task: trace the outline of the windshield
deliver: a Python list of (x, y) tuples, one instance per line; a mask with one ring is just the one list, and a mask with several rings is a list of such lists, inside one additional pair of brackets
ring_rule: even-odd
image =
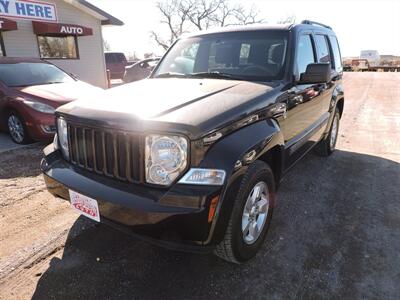
[(180, 40), (173, 46), (160, 63), (153, 77), (160, 77), (194, 75), (207, 77), (207, 75), (226, 75), (220, 78), (227, 78), (247, 80), (266, 81), (281, 79), (283, 76), (287, 45), (287, 32), (257, 31), (251, 32), (247, 31), (245, 32), (231, 32), (221, 33), (189, 38)]
[(10, 87), (14, 87), (27, 86), (47, 84), (56, 83), (73, 82), (74, 80), (72, 77), (55, 66), (50, 64), (42, 63), (18, 63), (16, 64), (0, 64), (0, 80), (6, 85)]

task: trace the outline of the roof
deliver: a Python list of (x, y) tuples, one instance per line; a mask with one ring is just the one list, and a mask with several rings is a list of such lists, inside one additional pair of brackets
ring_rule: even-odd
[(7, 64), (26, 63), (48, 63), (38, 58), (24, 57), (0, 57), (0, 64)]
[(121, 26), (125, 24), (122, 21), (106, 12), (94, 5), (85, 0), (62, 0), (76, 7), (101, 20), (101, 24), (104, 25), (112, 25)]
[(259, 31), (271, 30), (276, 31), (286, 31), (294, 29), (302, 28), (315, 29), (327, 31), (333, 31), (329, 26), (319, 23), (307, 20), (305, 20), (300, 23), (274, 24), (276, 25), (264, 24), (254, 24), (248, 25), (230, 26), (197, 32), (186, 35), (185, 33), (182, 37), (194, 37), (199, 36), (216, 33), (238, 32)]
[(238, 32), (254, 31), (275, 30), (289, 30), (290, 28), (293, 24), (279, 24), (275, 25), (263, 24), (254, 24), (250, 25), (237, 25), (224, 27), (214, 28), (210, 30), (206, 30), (193, 33), (187, 35), (183, 35), (183, 37), (198, 36), (210, 34), (215, 33)]

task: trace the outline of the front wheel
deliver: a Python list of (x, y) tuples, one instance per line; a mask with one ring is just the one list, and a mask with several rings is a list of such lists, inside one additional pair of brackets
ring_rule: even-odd
[(14, 112), (10, 112), (7, 117), (7, 127), (11, 138), (15, 143), (20, 144), (26, 144), (30, 142), (30, 139), (27, 132), (25, 124), (23, 120), (18, 114)]
[(275, 199), (275, 188), (274, 177), (272, 171), (268, 165), (261, 161), (255, 161), (249, 168), (244, 177), (236, 197), (232, 213), (224, 239), (216, 248), (215, 254), (225, 260), (235, 263), (241, 263), (246, 261), (255, 256), (262, 246), (269, 227), (272, 216)]

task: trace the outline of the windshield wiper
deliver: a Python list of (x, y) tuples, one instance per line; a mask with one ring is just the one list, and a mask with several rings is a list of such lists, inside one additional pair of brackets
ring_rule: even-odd
[(237, 77), (233, 75), (225, 73), (217, 72), (219, 71), (215, 71), (211, 72), (205, 72), (191, 73), (187, 75), (191, 77), (201, 78), (205, 78), (222, 79), (240, 80), (244, 80), (243, 78)]
[(168, 72), (166, 73), (162, 73), (155, 76), (153, 77), (156, 78), (160, 78), (177, 77), (187, 77), (187, 75), (182, 73), (174, 72)]

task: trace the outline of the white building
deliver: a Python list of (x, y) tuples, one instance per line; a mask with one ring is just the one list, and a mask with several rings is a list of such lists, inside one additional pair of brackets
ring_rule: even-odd
[(364, 50), (360, 52), (360, 59), (364, 59), (368, 60), (369, 65), (372, 66), (378, 66), (380, 63), (380, 56), (377, 50)]
[(25, 0), (0, 0), (0, 56), (19, 57), (33, 57), (46, 59), (68, 72), (76, 74), (80, 79), (97, 86), (105, 88), (107, 83), (106, 69), (103, 48), (102, 25), (123, 25), (123, 22), (105, 12), (84, 0), (47, 0), (43, 1)]

